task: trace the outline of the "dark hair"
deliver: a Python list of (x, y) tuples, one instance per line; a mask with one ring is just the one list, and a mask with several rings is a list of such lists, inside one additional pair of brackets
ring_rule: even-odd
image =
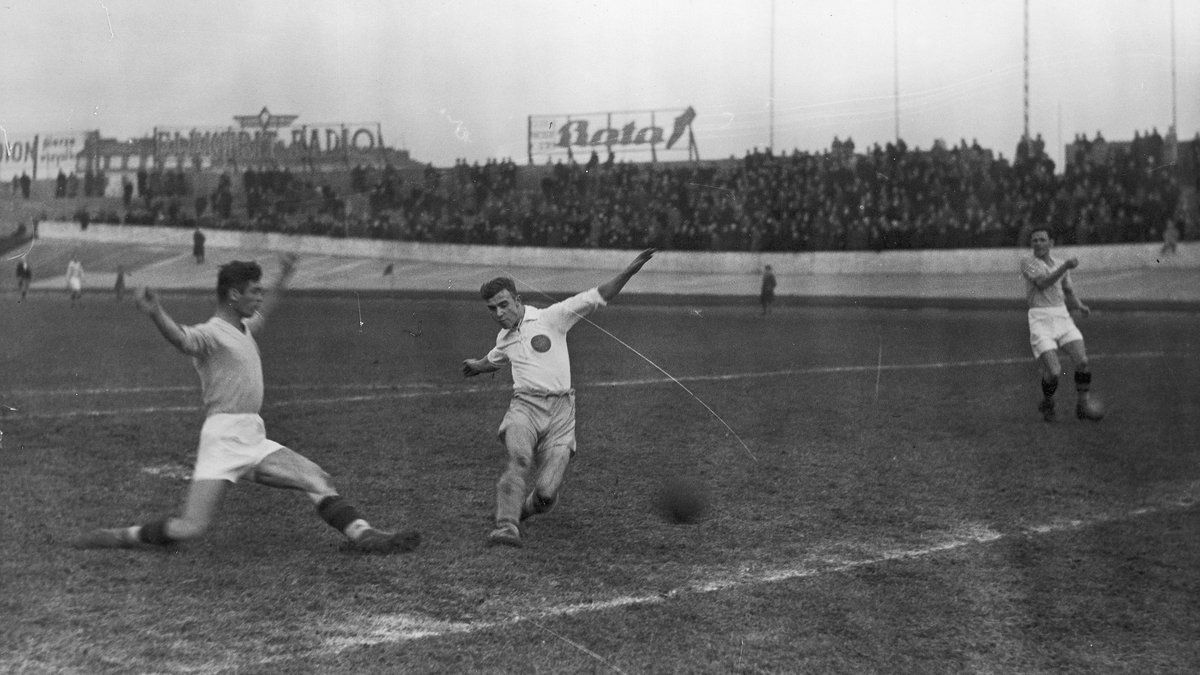
[(1042, 231), (1046, 232), (1048, 238), (1053, 238), (1053, 232), (1050, 226), (1042, 224), (1044, 225), (1037, 225), (1033, 226), (1029, 233), (1030, 240), (1034, 234), (1037, 232)]
[(263, 271), (257, 262), (232, 261), (219, 268), (217, 288), (218, 300), (226, 300), (230, 290), (235, 289), (242, 293), (249, 283), (261, 281)]
[(480, 291), (482, 299), (487, 300), (504, 290), (508, 290), (515, 298), (517, 292), (515, 283), (513, 279), (506, 277), (497, 277), (482, 285)]

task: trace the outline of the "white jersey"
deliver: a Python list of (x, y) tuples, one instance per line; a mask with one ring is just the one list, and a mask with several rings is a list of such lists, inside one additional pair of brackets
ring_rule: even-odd
[(570, 362), (566, 337), (568, 330), (582, 318), (607, 303), (595, 287), (542, 309), (526, 305), (522, 322), (511, 330), (502, 329), (497, 336), (496, 345), (486, 356), (487, 361), (498, 366), (511, 363), (514, 389), (559, 393), (571, 390)]
[(264, 383), (260, 353), (252, 334), (260, 329), (266, 320), (260, 312), (252, 317), (242, 320), (244, 331), (225, 320), (215, 317), (202, 324), (181, 327), (184, 334), (183, 351), (193, 357), (193, 363), (201, 379), (203, 401), (208, 417), (220, 413), (245, 414), (258, 414), (263, 401)]
[(1043, 289), (1038, 288), (1034, 280), (1051, 275), (1057, 267), (1054, 260), (1045, 261), (1034, 256), (1029, 256), (1022, 260), (1022, 275), (1025, 281), (1028, 305), (1030, 309), (1054, 307), (1065, 307), (1065, 296), (1063, 290), (1064, 285), (1070, 285), (1070, 271), (1066, 272), (1057, 282)]

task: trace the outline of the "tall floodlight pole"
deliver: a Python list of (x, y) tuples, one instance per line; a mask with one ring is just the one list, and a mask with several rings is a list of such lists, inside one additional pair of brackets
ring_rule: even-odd
[(772, 0), (771, 5), (770, 30), (770, 38), (769, 43), (770, 53), (769, 64), (770, 62), (769, 85), (769, 132), (768, 151), (774, 152), (775, 101), (775, 11), (776, 7), (775, 0)]
[(1056, 144), (1061, 155), (1059, 155), (1059, 164), (1060, 170), (1065, 170), (1065, 147), (1062, 141), (1062, 112), (1061, 99), (1057, 103), (1057, 139)]
[(1024, 96), (1023, 121), (1023, 139), (1028, 140), (1030, 135), (1029, 130), (1029, 72), (1030, 68), (1029, 55), (1029, 1), (1025, 0), (1024, 5), (1024, 78), (1023, 84)]
[(1176, 41), (1175, 18), (1175, 1), (1171, 0), (1170, 8), (1171, 12), (1170, 16), (1171, 20), (1171, 66), (1172, 88), (1172, 118), (1171, 127), (1172, 137), (1176, 136), (1177, 128), (1176, 83)]
[(898, 145), (900, 138), (900, 119), (899, 88), (898, 59), (898, 0), (893, 0), (893, 45), (894, 87), (894, 131), (895, 139)]

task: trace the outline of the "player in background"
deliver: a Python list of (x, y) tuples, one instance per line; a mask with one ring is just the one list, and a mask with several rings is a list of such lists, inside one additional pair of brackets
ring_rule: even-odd
[(1071, 359), (1074, 365), (1074, 378), (1077, 394), (1076, 415), (1081, 419), (1087, 418), (1086, 407), (1091, 381), (1091, 374), (1083, 337), (1073, 320), (1070, 311), (1077, 310), (1083, 318), (1090, 314), (1090, 309), (1076, 296), (1070, 277), (1070, 270), (1078, 267), (1078, 259), (1071, 257), (1060, 263), (1050, 255), (1053, 243), (1048, 226), (1037, 226), (1029, 233), (1032, 255), (1023, 259), (1021, 265), (1022, 275), (1025, 281), (1031, 344), (1034, 355), (1041, 365), (1041, 384), (1043, 399), (1038, 408), (1046, 421), (1054, 421), (1056, 417), (1054, 397), (1062, 367), (1057, 351), (1060, 347)]
[(114, 291), (115, 299), (119, 302), (123, 302), (126, 289), (126, 272), (123, 265), (118, 265), (116, 277), (114, 285)]
[[(653, 255), (654, 249), (646, 249), (610, 281), (542, 309), (524, 304), (511, 278), (497, 277), (480, 287), (489, 312), (501, 327), (494, 347), (482, 359), (464, 359), (460, 370), (467, 377), (493, 372), (510, 363), (512, 368), (513, 396), (499, 429), (499, 437), (509, 454), (506, 467), (498, 482), (494, 530), (488, 535), (488, 545), (523, 546), (520, 523), (531, 516), (548, 512), (556, 504), (568, 464), (576, 453), (575, 424), (575, 398), (571, 383), (567, 333), (580, 319), (615, 298), (629, 280)], [(532, 473), (534, 478), (532, 489), (528, 484)]]
[(16, 270), (16, 275), (18, 282), (18, 289), (20, 293), (20, 297), (19, 302), (23, 302), (26, 297), (27, 293), (32, 281), (32, 269), (24, 257), (18, 259)]
[(70, 300), (72, 305), (82, 297), (84, 269), (74, 253), (68, 264), (66, 275)]
[(760, 301), (763, 316), (770, 313), (770, 309), (775, 297), (775, 290), (777, 281), (771, 265), (765, 265), (763, 270), (760, 293)]
[[(164, 517), (133, 527), (93, 530), (75, 541), (80, 548), (127, 548), (143, 544), (163, 546), (200, 537), (209, 527), (227, 488), (241, 478), (273, 487), (298, 490), (307, 494), (321, 518), (348, 538), (351, 549), (377, 553), (406, 552), (418, 546), (421, 537), (415, 530), (396, 533), (374, 529), (331, 484), (329, 475), (315, 463), (291, 449), (268, 439), (260, 412), (264, 388), (261, 359), (253, 334), (262, 329), (276, 296), (267, 297), (260, 281), (263, 273), (258, 263), (234, 261), (219, 268), (216, 313), (205, 323), (188, 326), (177, 324), (164, 310), (155, 291), (144, 288), (137, 298), (138, 309), (148, 315), (168, 342), (191, 358), (200, 378), (206, 414), (190, 486), (181, 516)], [(274, 290), (283, 291), (294, 270), (295, 256), (281, 258), (282, 270)]]
[(205, 244), (206, 238), (198, 225), (193, 232), (193, 255), (197, 264), (202, 264), (205, 259)]

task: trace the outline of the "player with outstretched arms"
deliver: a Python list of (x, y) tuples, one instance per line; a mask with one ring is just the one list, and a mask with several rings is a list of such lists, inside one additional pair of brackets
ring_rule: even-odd
[[(195, 466), (182, 514), (130, 527), (90, 531), (75, 541), (81, 548), (127, 548), (145, 544), (163, 546), (200, 537), (207, 530), (228, 487), (242, 478), (273, 487), (298, 490), (307, 494), (322, 519), (347, 537), (350, 549), (375, 553), (406, 552), (418, 546), (421, 537), (416, 531), (390, 532), (374, 529), (331, 484), (329, 475), (310, 459), (267, 438), (260, 412), (264, 389), (262, 363), (254, 334), (262, 328), (277, 296), (267, 296), (261, 283), (262, 271), (258, 263), (234, 261), (219, 268), (217, 288), (218, 303), (213, 317), (203, 324), (182, 326), (168, 315), (154, 290), (144, 288), (137, 298), (138, 308), (149, 317), (167, 341), (192, 359), (200, 378), (206, 418), (202, 427)], [(294, 270), (295, 256), (281, 257), (281, 273), (274, 290), (284, 289)]]
[[(494, 529), (489, 535), (486, 543), (519, 547), (524, 545), (519, 524), (531, 516), (547, 512), (556, 504), (568, 464), (576, 452), (575, 425), (575, 396), (571, 381), (567, 333), (579, 320), (615, 298), (629, 280), (653, 255), (654, 249), (646, 249), (610, 281), (542, 309), (525, 305), (511, 278), (499, 277), (482, 285), (480, 294), (493, 318), (501, 327), (494, 347), (483, 358), (463, 360), (461, 371), (467, 377), (496, 371), (505, 365), (512, 365), (513, 395), (498, 432), (508, 454), (507, 466), (498, 482)], [(528, 484), (532, 473), (532, 489)]]
[(1050, 255), (1053, 243), (1048, 227), (1038, 226), (1030, 234), (1031, 255), (1023, 259), (1021, 265), (1022, 275), (1025, 281), (1031, 346), (1035, 357), (1040, 362), (1043, 399), (1037, 408), (1046, 421), (1054, 421), (1056, 417), (1054, 397), (1062, 367), (1057, 351), (1059, 347), (1070, 357), (1075, 366), (1074, 377), (1077, 393), (1076, 415), (1081, 419), (1089, 419), (1087, 404), (1091, 380), (1091, 374), (1083, 337), (1073, 320), (1070, 311), (1075, 309), (1084, 317), (1090, 315), (1090, 308), (1076, 296), (1069, 272), (1078, 266), (1078, 259), (1071, 257), (1060, 263)]
[(72, 306), (82, 297), (84, 272), (82, 264), (73, 254), (68, 264), (66, 275), (68, 288), (68, 293)]

